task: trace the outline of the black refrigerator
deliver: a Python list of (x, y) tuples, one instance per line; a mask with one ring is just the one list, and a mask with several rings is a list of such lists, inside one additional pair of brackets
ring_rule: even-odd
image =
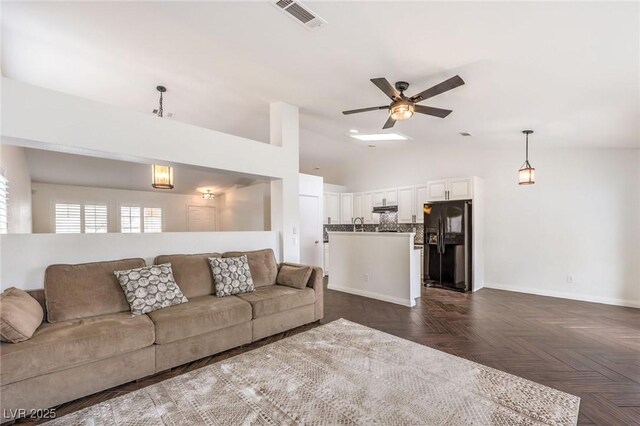
[(423, 206), (424, 218), (425, 253), (424, 258), (424, 281), (425, 286), (445, 288), (461, 291), (472, 291), (472, 253), (471, 249), (472, 225), (471, 216), (472, 204), (470, 200), (425, 203)]

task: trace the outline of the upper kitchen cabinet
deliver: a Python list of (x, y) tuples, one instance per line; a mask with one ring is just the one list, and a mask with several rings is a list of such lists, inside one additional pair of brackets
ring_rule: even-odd
[(324, 200), (324, 212), (325, 210), (324, 221), (325, 224), (340, 224), (340, 194), (336, 193), (332, 193), (326, 192), (324, 195), (325, 199)]
[(473, 199), (473, 177), (468, 177), (464, 178), (449, 179), (448, 196), (448, 200), (456, 200)]
[(442, 201), (446, 200), (447, 180), (435, 180), (427, 182), (428, 201)]
[(473, 199), (473, 177), (468, 177), (466, 178), (457, 178), (433, 181), (429, 181), (427, 184), (427, 193), (428, 201), (439, 201), (456, 200)]
[(374, 194), (371, 192), (367, 192), (362, 194), (362, 215), (364, 218), (364, 222), (368, 224), (374, 224), (374, 217), (373, 213), (374, 201), (373, 203)]
[(340, 219), (340, 223), (345, 224), (349, 224), (353, 223), (354, 214), (353, 213), (353, 193), (341, 193), (340, 196), (340, 212), (341, 210)]
[(390, 206), (398, 204), (398, 196), (397, 188), (392, 189), (376, 191), (373, 194), (373, 206), (375, 207)]
[(398, 205), (398, 223), (415, 223), (416, 219), (415, 196), (416, 188), (412, 186), (410, 187), (403, 187), (397, 189)]
[(353, 217), (356, 218), (360, 217), (364, 217), (363, 202), (363, 193), (354, 193), (353, 196)]
[(423, 186), (417, 186), (415, 189), (415, 205), (416, 223), (424, 223), (423, 205), (429, 201), (429, 188), (427, 184)]

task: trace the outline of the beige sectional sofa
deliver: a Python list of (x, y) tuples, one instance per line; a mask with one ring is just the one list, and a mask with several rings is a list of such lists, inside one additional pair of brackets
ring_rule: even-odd
[(0, 402), (5, 422), (15, 415), (17, 409), (29, 410), (47, 408), (223, 351), (296, 327), (319, 320), (323, 317), (323, 276), (321, 268), (313, 268), (306, 288), (300, 289), (275, 284), (279, 269), (272, 250), (223, 253), (224, 258), (246, 253), (256, 292), (224, 297), (214, 297), (214, 283), (207, 258), (222, 256), (217, 253), (157, 256), (154, 264), (171, 263), (175, 279), (189, 302), (133, 317), (123, 292), (112, 271), (146, 266), (143, 259), (132, 259), (76, 265), (52, 265), (46, 270), (44, 289), (28, 292), (43, 305), (47, 318), (30, 339), (19, 343), (0, 343)]

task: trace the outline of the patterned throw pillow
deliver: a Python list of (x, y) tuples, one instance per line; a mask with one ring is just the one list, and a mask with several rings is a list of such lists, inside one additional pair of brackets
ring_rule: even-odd
[(187, 298), (183, 294), (174, 279), (170, 263), (157, 265), (114, 272), (124, 292), (131, 309), (132, 315), (140, 315), (169, 306), (178, 304), (188, 302)]
[(248, 263), (247, 256), (245, 255), (239, 257), (219, 258), (209, 258), (215, 285), (215, 296), (220, 297), (243, 293), (253, 292), (255, 290), (253, 281)]

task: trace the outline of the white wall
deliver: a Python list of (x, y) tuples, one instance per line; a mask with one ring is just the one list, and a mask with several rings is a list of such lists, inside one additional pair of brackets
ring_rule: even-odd
[(186, 233), (135, 234), (16, 234), (2, 235), (0, 239), (0, 249), (3, 255), (0, 260), (0, 286), (2, 290), (12, 286), (24, 289), (43, 288), (44, 271), (48, 265), (59, 263), (79, 263), (137, 257), (145, 258), (147, 264), (151, 264), (156, 256), (162, 254), (196, 253), (255, 250), (265, 248), (273, 248), (277, 258), (280, 251), (279, 236), (277, 232), (192, 232)]
[(187, 212), (188, 206), (216, 206), (216, 200), (203, 200), (202, 196), (144, 191), (138, 191), (51, 184), (33, 182), (32, 186), (33, 190), (32, 202), (33, 212), (33, 233), (55, 233), (54, 203), (107, 204), (109, 218), (108, 227), (109, 232), (120, 232), (119, 221), (119, 211), (121, 205), (148, 207), (161, 207), (163, 214), (163, 232), (187, 232)]
[[(583, 300), (640, 307), (640, 149), (565, 149), (539, 150), (532, 146), (530, 160), (536, 171), (536, 184), (528, 187), (517, 185), (517, 171), (523, 160), (522, 149), (435, 148), (426, 143), (408, 150), (380, 149), (350, 166), (345, 183), (351, 191), (418, 184), (434, 179), (450, 177), (476, 175), (484, 179), (484, 200), (485, 228), (484, 243), (486, 287), (490, 287)], [(575, 284), (567, 284), (568, 274), (575, 275)]]
[(228, 189), (225, 193), (220, 196), (216, 197), (218, 208), (218, 229), (222, 231), (261, 231), (270, 229), (270, 217), (271, 213), (270, 204), (270, 184), (266, 183), (262, 183), (243, 187), (235, 187)]
[(296, 262), (299, 258), (299, 248), (294, 237), (298, 222), (299, 127), (297, 107), (282, 103), (271, 104), (271, 145), (179, 122), (116, 107), (2, 78), (2, 120), (0, 131), (8, 144), (97, 156), (128, 161), (177, 163), (251, 174), (257, 176), (275, 178), (272, 184), (271, 210), (272, 230), (280, 232), (282, 241), (280, 248), (284, 260)]
[(9, 182), (8, 219), (8, 233), (30, 233), (32, 229), (31, 202), (32, 204), (31, 189), (31, 181), (24, 148), (4, 144), (0, 144), (0, 169)]

